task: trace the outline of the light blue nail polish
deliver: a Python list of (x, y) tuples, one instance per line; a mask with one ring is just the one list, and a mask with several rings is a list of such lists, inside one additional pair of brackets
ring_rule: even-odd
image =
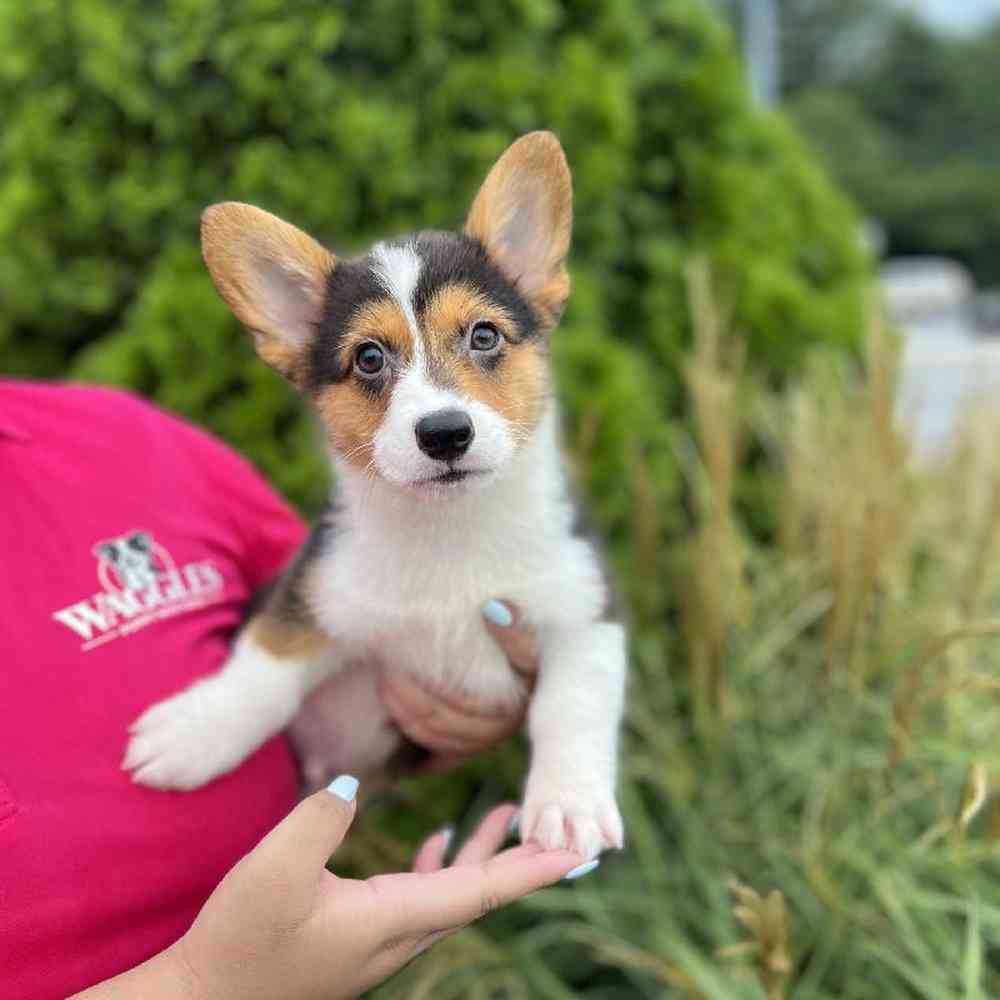
[(598, 867), (600, 863), (599, 859), (593, 859), (574, 868), (563, 877), (563, 881), (569, 881), (577, 879), (589, 873)]
[(339, 775), (327, 788), (327, 791), (347, 802), (352, 802), (355, 798), (359, 785), (359, 780), (350, 775)]
[(447, 851), (454, 836), (455, 828), (450, 825), (440, 830), (443, 842), (443, 851)]
[(508, 833), (511, 835), (516, 835), (519, 831), (521, 814), (519, 809), (511, 817), (508, 824)]
[(509, 627), (513, 622), (513, 617), (509, 609), (501, 602), (495, 599), (491, 599), (483, 606), (482, 613), (492, 623), (500, 627)]

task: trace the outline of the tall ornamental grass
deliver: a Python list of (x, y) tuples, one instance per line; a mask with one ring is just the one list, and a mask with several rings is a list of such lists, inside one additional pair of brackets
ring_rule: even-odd
[[(696, 338), (684, 364), (688, 419), (673, 432), (673, 448), (688, 487), (683, 526), (657, 535), (660, 511), (644, 509), (638, 491), (635, 524), (647, 547), (627, 567), (639, 592), (668, 578), (679, 610), (665, 623), (638, 606), (621, 793), (628, 832), (628, 847), (578, 883), (540, 893), (443, 943), (377, 994), (382, 997), (487, 998), (649, 997), (822, 1000), (983, 1000), (1000, 995), (1000, 738), (1000, 420), (986, 412), (971, 419), (954, 454), (937, 466), (913, 471), (906, 437), (893, 421), (899, 346), (880, 322), (872, 322), (860, 362), (835, 353), (814, 355), (801, 378), (776, 391), (744, 370), (745, 344), (716, 303), (704, 265), (687, 269)], [(523, 758), (509, 749), (435, 786), (416, 781), (368, 817), (356, 864), (402, 863), (414, 837), (447, 820), (463, 803), (455, 788), (477, 788), (492, 774), (494, 795), (515, 794)], [(733, 485), (740, 460), (758, 455), (758, 490), (774, 510), (770, 534), (748, 529), (749, 514)]]

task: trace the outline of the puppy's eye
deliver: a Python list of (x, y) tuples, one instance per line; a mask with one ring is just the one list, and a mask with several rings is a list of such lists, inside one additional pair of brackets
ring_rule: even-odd
[(362, 376), (371, 377), (380, 373), (384, 368), (386, 361), (383, 349), (375, 342), (369, 341), (360, 345), (356, 350), (354, 362), (355, 368)]
[(490, 352), (495, 350), (500, 346), (501, 336), (494, 324), (483, 321), (478, 321), (473, 325), (470, 335), (470, 346), (473, 351)]

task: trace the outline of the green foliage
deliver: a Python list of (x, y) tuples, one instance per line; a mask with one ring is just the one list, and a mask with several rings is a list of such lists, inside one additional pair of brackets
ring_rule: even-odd
[(577, 215), (572, 266), (576, 288), (558, 343), (571, 428), (590, 427), (587, 471), (606, 521), (625, 538), (629, 488), (619, 468), (630, 453), (657, 453), (652, 488), (665, 504), (677, 485), (663, 441), (664, 421), (678, 412), (678, 355), (689, 338), (681, 268), (694, 248), (711, 255), (758, 367), (777, 376), (793, 368), (811, 343), (856, 340), (865, 263), (855, 243), (854, 218), (783, 120), (755, 113), (749, 104), (730, 36), (697, 0), (574, 2), (522, 0), (473, 5), (451, 0), (344, 2), (254, 0), (229, 5), (213, 0), (41, 0), (0, 6), (0, 103), (6, 111), (0, 148), (0, 355), (8, 373), (79, 378), (125, 384), (210, 427), (244, 450), (305, 510), (314, 510), (325, 494), (325, 477), (308, 421), (280, 380), (263, 369), (213, 291), (199, 259), (197, 223), (202, 207), (221, 198), (255, 202), (290, 219), (342, 251), (415, 227), (457, 225), (489, 165), (512, 138), (535, 127), (553, 128), (563, 139), (574, 171)]
[(789, 80), (790, 112), (842, 183), (868, 213), (886, 226), (889, 253), (938, 253), (965, 261), (981, 282), (1000, 283), (1000, 206), (995, 194), (1000, 178), (1000, 105), (989, 97), (1000, 84), (1000, 27), (975, 38), (940, 36), (912, 17), (902, 15), (882, 3), (858, 6), (791, 0), (799, 15), (787, 24), (791, 33), (799, 30), (806, 40), (824, 27), (829, 52), (841, 52), (855, 39), (852, 74), (822, 71), (823, 61), (814, 61), (815, 74)]

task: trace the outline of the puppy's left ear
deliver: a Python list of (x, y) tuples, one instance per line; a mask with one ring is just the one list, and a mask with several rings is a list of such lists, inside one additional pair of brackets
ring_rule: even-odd
[(147, 532), (139, 531), (130, 535), (127, 540), (130, 547), (146, 553), (150, 553), (152, 546), (152, 538)]
[(305, 233), (277, 217), (251, 205), (229, 202), (213, 205), (203, 212), (201, 230), (203, 255), (217, 290), (238, 318), (254, 335), (256, 350), (263, 360), (294, 382), (299, 381), (306, 352), (322, 314), (327, 278), (336, 265), (336, 257)]
[(465, 232), (480, 241), (496, 263), (535, 309), (544, 323), (551, 326), (558, 320), (569, 293), (569, 278), (565, 265), (572, 225), (572, 182), (567, 162), (560, 143), (552, 132), (540, 131), (525, 135), (510, 146), (492, 168), (475, 199), (466, 221)]

